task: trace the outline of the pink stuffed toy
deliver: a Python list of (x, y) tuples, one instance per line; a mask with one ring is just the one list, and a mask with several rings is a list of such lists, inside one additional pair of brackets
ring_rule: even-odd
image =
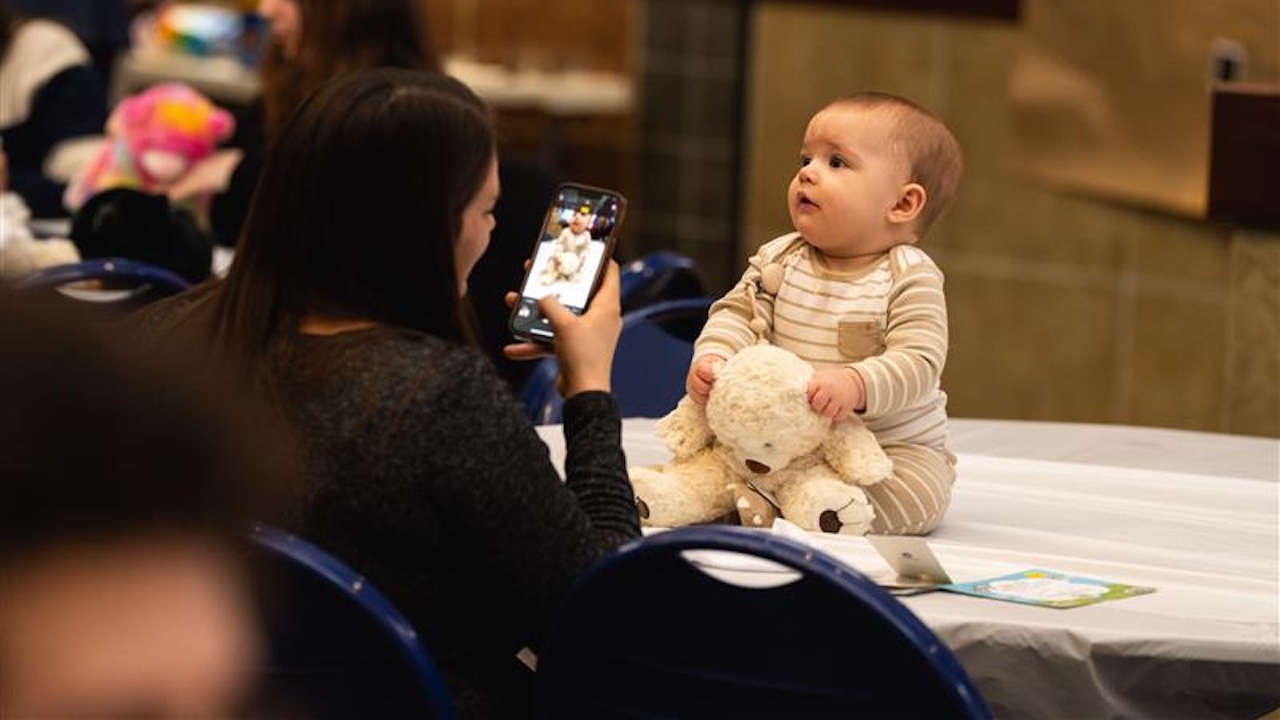
[[(68, 187), (64, 201), (69, 210), (77, 210), (95, 193), (114, 188), (128, 188), (151, 194), (164, 195), (193, 167), (213, 154), (219, 142), (229, 137), (234, 128), (234, 120), (229, 113), (215, 106), (204, 96), (184, 83), (164, 83), (123, 99), (107, 120), (105, 143), (80, 177)], [(197, 216), (205, 217), (209, 198), (207, 194), (192, 199)]]

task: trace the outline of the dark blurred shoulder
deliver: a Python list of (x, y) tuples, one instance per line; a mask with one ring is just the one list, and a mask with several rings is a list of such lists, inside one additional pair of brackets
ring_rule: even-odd
[(199, 309), (206, 307), (216, 296), (216, 290), (222, 284), (220, 279), (211, 279), (186, 291), (158, 300), (140, 308), (115, 325), (122, 332), (140, 340), (162, 340), (174, 334), (178, 328), (186, 324)]

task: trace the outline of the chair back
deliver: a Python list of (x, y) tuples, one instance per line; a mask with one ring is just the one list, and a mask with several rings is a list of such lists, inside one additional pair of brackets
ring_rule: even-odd
[[(625, 314), (611, 372), (612, 391), (618, 401), (623, 417), (661, 417), (673, 409), (685, 392), (685, 381), (693, 351), (693, 344), (705, 323), (712, 298), (699, 296), (656, 303)], [(521, 400), (531, 420), (537, 424), (555, 424), (561, 422), (563, 400), (554, 386), (559, 364), (553, 357), (539, 361), (521, 392)]]
[(947, 647), (904, 605), (855, 570), (815, 549), (773, 534), (731, 526), (700, 526), (661, 532), (633, 542), (596, 565), (572, 592), (539, 653), (539, 717), (560, 719), (610, 717), (697, 718), (991, 718), (991, 714), (972, 682)]
[(101, 258), (81, 262), (50, 266), (23, 276), (14, 283), (15, 290), (22, 292), (48, 292), (96, 320), (105, 321), (120, 319), (144, 305), (190, 288), (190, 283), (172, 271), (142, 262), (118, 258)]
[(664, 250), (649, 253), (627, 263), (620, 270), (620, 293), (622, 309), (625, 314), (656, 303), (670, 300), (705, 296), (704, 286), (691, 258), (671, 251)]
[(370, 583), (337, 558), (305, 540), (270, 526), (256, 526), (249, 536), (263, 563), (263, 612), (270, 653), (262, 688), (271, 708), (285, 714), (317, 720), (364, 717), (391, 718), (454, 718), (450, 696), (434, 662), (403, 615)]

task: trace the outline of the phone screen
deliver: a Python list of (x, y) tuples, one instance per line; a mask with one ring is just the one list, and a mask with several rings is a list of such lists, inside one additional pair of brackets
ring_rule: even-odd
[(547, 295), (554, 295), (572, 312), (579, 315), (585, 310), (613, 248), (617, 230), (625, 210), (625, 199), (614, 191), (567, 183), (559, 187), (546, 216), (543, 228), (534, 248), (531, 265), (521, 287), (518, 300), (511, 317), (511, 329), (516, 338), (548, 340), (554, 335), (548, 322), (538, 311), (537, 301)]

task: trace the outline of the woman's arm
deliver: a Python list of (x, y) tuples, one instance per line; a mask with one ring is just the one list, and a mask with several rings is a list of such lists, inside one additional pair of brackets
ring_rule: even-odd
[(582, 571), (609, 551), (640, 535), (638, 516), (621, 446), (621, 424), (616, 403), (610, 394), (593, 390), (576, 394), (565, 402), (566, 481), (562, 482), (543, 443), (490, 365), (475, 351), (454, 352), (438, 383), (439, 395), (420, 399), (424, 406), (415, 410), (429, 427), (413, 431), (421, 445), (423, 490), (436, 499), (461, 556), (458, 565), (470, 574), (483, 602), (493, 603), (498, 624), (509, 625), (519, 642), (533, 645)]

